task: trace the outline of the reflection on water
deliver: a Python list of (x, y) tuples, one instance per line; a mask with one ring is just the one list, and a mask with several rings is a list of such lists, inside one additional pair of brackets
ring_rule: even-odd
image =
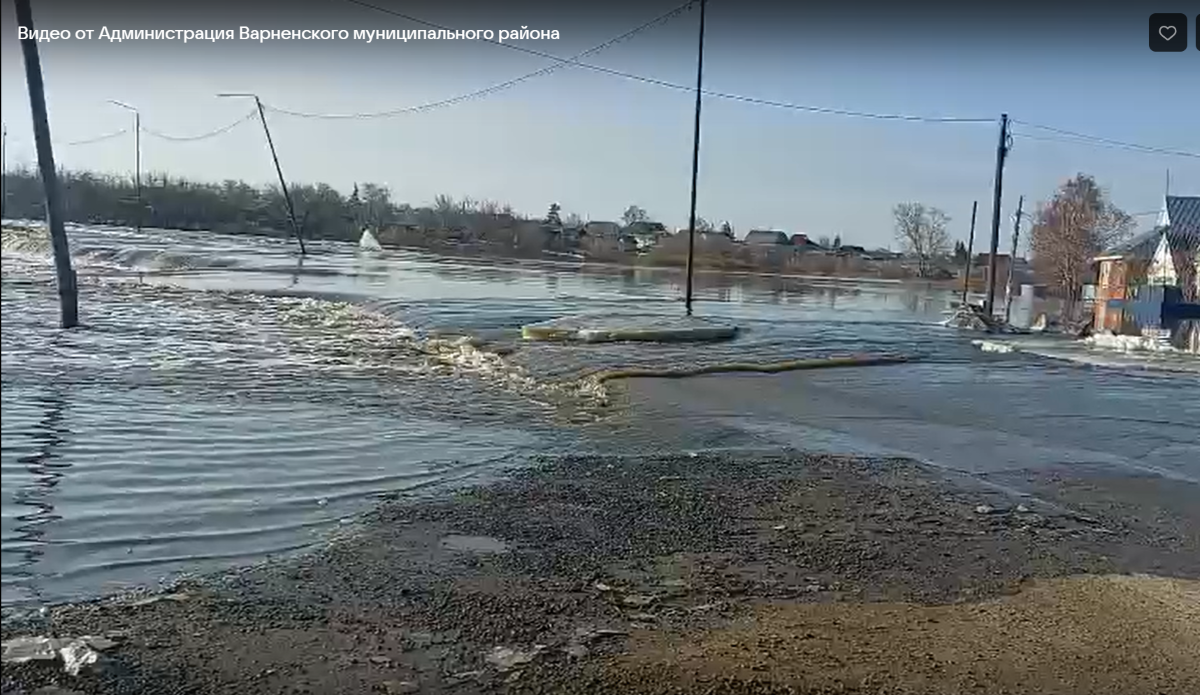
[(10, 570), (6, 565), (6, 572), (19, 579), (30, 597), (40, 601), (41, 595), (37, 580), (36, 566), (43, 553), (46, 532), (43, 526), (61, 518), (55, 514), (54, 497), (59, 484), (72, 464), (61, 460), (58, 451), (70, 433), (63, 423), (65, 402), (60, 393), (52, 391), (35, 399), (38, 406), (44, 410), (44, 415), (24, 434), (34, 446), (34, 451), (16, 460), (29, 473), (29, 478), (14, 491), (12, 498), (15, 503), (30, 510), (14, 517), (18, 523), (14, 526), (16, 546), (21, 559), (18, 565)]

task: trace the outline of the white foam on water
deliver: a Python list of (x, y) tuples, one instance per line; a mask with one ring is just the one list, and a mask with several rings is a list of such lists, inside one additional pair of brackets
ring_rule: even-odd
[(1005, 354), (1014, 352), (1016, 348), (1011, 343), (987, 340), (973, 340), (972, 344), (984, 352), (998, 353)]

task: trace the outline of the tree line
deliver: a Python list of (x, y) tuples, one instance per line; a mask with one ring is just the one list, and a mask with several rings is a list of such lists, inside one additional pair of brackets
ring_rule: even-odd
[[(140, 205), (136, 181), (129, 177), (63, 170), (59, 176), (65, 218), (78, 223), (102, 224), (286, 236), (291, 233), (286, 200), (279, 186), (256, 187), (234, 179), (212, 184), (159, 173), (143, 175)], [(364, 225), (379, 227), (403, 225), (437, 228), (466, 227), (483, 217), (491, 222), (521, 219), (510, 206), (491, 201), (438, 196), (432, 206), (417, 207), (393, 201), (388, 187), (373, 183), (356, 184), (349, 196), (324, 183), (289, 186), (301, 233), (305, 238), (356, 241)], [(4, 173), (4, 216), (10, 218), (45, 219), (45, 200), (40, 175), (31, 167)]]
[[(153, 172), (143, 176), (140, 205), (136, 182), (129, 177), (62, 170), (60, 178), (65, 216), (73, 222), (287, 236), (290, 232), (286, 201), (279, 186), (256, 187), (235, 179), (209, 184)], [(387, 186), (364, 182), (346, 196), (327, 184), (291, 185), (290, 192), (304, 238), (355, 241), (366, 224), (375, 228), (404, 227), (420, 230), (472, 229), (492, 231), (530, 220), (516, 213), (511, 206), (493, 201), (439, 195), (430, 206), (416, 207), (394, 201)], [(1134, 219), (1113, 204), (1092, 175), (1080, 173), (1065, 182), (1033, 212), (1029, 241), (1035, 275), (1055, 294), (1076, 301), (1091, 278), (1093, 257), (1132, 235)], [(894, 206), (895, 234), (903, 252), (917, 263), (916, 274), (922, 278), (934, 275), (939, 263), (965, 264), (968, 249), (959, 241), (952, 243), (948, 228), (950, 217), (942, 210), (919, 203), (904, 203)], [(45, 219), (45, 205), (41, 179), (33, 168), (4, 172), (4, 216), (11, 218)], [(584, 221), (577, 215), (563, 213), (556, 202), (540, 222), (554, 226), (580, 227)], [(626, 225), (650, 221), (650, 214), (633, 204), (620, 217)], [(721, 231), (732, 240), (733, 228), (729, 221), (716, 225), (697, 217), (697, 231)], [(821, 246), (834, 249), (841, 245), (840, 237), (818, 239)]]

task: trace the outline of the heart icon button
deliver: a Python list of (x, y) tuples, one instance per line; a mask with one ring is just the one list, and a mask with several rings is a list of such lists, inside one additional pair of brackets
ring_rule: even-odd
[(1161, 26), (1159, 29), (1159, 34), (1164, 40), (1169, 41), (1175, 37), (1177, 33), (1176, 27), (1172, 26)]

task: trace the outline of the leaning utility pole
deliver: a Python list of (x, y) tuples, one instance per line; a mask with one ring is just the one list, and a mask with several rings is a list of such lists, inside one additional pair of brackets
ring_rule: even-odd
[(251, 93), (223, 93), (216, 96), (221, 97), (237, 97), (252, 98), (255, 102), (260, 119), (263, 126), (267, 141), (281, 187), (287, 209), (289, 223), (293, 234), (299, 244), (301, 255), (306, 255), (306, 249), (300, 227), (297, 222), (293, 202), (279, 162), (277, 154), (265, 115), (263, 106), (258, 96)]
[(72, 328), (78, 325), (78, 303), (76, 277), (71, 264), (70, 250), (66, 234), (56, 168), (54, 159), (44, 91), (44, 85), (31, 9), (29, 0), (15, 0), (16, 12), (19, 27), (24, 30), (24, 37), (20, 38), (25, 67), (39, 168), (43, 182), (47, 219), (55, 260), (57, 287), (60, 299), (60, 318), (62, 328)]
[(973, 201), (969, 238), (967, 250), (966, 268), (965, 266), (961, 305), (966, 306), (969, 288), (975, 230), (978, 201)]
[(1000, 131), (996, 159), (996, 169), (994, 181), (993, 212), (986, 296), (984, 308), (985, 313), (989, 318), (994, 316), (994, 306), (997, 264), (997, 258), (1000, 236), (1003, 171), (1006, 157), (1010, 147), (1008, 128), (1008, 114), (1002, 114)]
[(700, 147), (703, 62), (706, 0), (700, 0), (699, 36), (695, 104), (693, 153), (689, 224), (688, 252), (686, 266), (685, 308), (687, 316), (692, 316), (695, 232), (699, 159)]
[(1019, 235), (1023, 206), (1023, 194), (1019, 199), (1017, 211), (1015, 216), (1013, 233), (1012, 238), (1012, 246), (1008, 268), (1006, 287), (1006, 300), (1004, 317), (1005, 323), (1009, 323), (1012, 302), (1013, 298), (1013, 291), (1014, 269), (1019, 239)]

